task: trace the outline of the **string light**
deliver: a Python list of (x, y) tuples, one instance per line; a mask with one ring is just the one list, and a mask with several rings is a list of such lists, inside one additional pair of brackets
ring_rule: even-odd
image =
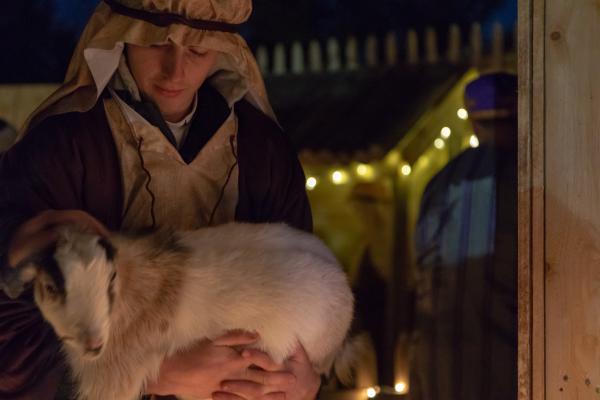
[(331, 178), (334, 184), (339, 185), (346, 183), (348, 181), (348, 177), (347, 173), (341, 170), (336, 170), (332, 173)]
[(457, 112), (458, 117), (463, 120), (469, 119), (468, 118), (468, 113), (466, 109), (462, 108), (460, 108)]
[(479, 140), (476, 135), (472, 134), (469, 140), (469, 144), (472, 148), (476, 148), (479, 147)]
[(443, 149), (445, 147), (445, 143), (443, 139), (439, 138), (436, 138), (434, 142), (434, 146), (438, 149)]
[(440, 134), (442, 138), (447, 139), (451, 136), (451, 129), (448, 127), (443, 127), (441, 130)]
[(381, 391), (379, 387), (377, 386), (373, 387), (369, 387), (366, 391), (367, 397), (370, 398), (375, 398), (380, 392)]
[(316, 178), (314, 177), (309, 177), (306, 181), (306, 189), (309, 190), (313, 190), (316, 186), (318, 182)]
[(359, 164), (356, 168), (356, 173), (361, 177), (367, 179), (373, 179), (375, 174), (375, 170), (374, 169), (371, 165), (365, 164)]
[(399, 393), (405, 393), (407, 388), (407, 387), (406, 383), (402, 382), (399, 382), (394, 386), (394, 390)]
[(411, 166), (407, 164), (404, 164), (401, 168), (401, 173), (405, 176), (407, 176), (411, 174), (412, 170)]

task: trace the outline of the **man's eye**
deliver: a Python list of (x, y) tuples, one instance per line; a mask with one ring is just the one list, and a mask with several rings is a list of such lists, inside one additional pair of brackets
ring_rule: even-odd
[(197, 50), (191, 49), (190, 52), (195, 56), (201, 57), (205, 56), (208, 52), (207, 50)]

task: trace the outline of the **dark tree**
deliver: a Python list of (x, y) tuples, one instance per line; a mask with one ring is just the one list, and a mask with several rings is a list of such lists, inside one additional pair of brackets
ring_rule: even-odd
[(59, 82), (63, 79), (69, 59), (76, 43), (75, 34), (56, 23), (54, 17), (54, 3), (50, 0), (27, 0), (25, 1), (9, 1), (3, 2), (0, 17), (0, 36), (2, 40), (1, 50), (3, 55), (0, 65), (0, 81), (6, 83), (41, 82)]
[(381, 34), (391, 29), (402, 30), (410, 28), (421, 29), (427, 26), (443, 28), (454, 22), (466, 27), (473, 21), (483, 21), (502, 4), (512, 0), (378, 0), (374, 2), (366, 2), (362, 0), (305, 0), (294, 2), (284, 2), (280, 0), (254, 0), (254, 14), (249, 24), (248, 35), (252, 42), (271, 43), (278, 41), (289, 42), (293, 40), (304, 40), (315, 37), (358, 35), (363, 36), (369, 33)]

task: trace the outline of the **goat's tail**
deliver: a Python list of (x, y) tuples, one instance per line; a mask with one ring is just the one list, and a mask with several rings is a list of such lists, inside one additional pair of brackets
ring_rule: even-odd
[(374, 350), (372, 342), (368, 333), (364, 332), (346, 338), (341, 350), (336, 357), (333, 364), (333, 371), (340, 382), (346, 386), (350, 386), (353, 382), (355, 377), (354, 374), (361, 365), (363, 360), (371, 356)]

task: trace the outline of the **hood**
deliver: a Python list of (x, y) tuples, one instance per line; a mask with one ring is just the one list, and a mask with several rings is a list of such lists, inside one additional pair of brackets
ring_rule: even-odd
[(71, 112), (85, 112), (93, 107), (117, 68), (126, 43), (145, 46), (172, 41), (183, 46), (201, 46), (218, 52), (217, 62), (207, 81), (224, 96), (230, 105), (243, 97), (271, 118), (276, 120), (267, 96), (265, 86), (256, 61), (246, 42), (235, 30), (237, 25), (247, 20), (253, 10), (251, 0), (104, 0), (98, 6), (84, 29), (69, 65), (64, 83), (31, 114), (20, 133), (20, 137), (49, 116)]

